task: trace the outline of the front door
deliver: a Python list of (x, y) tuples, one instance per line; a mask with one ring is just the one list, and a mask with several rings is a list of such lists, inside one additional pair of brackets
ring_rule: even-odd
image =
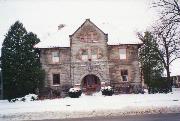
[(82, 87), (84, 92), (93, 92), (100, 91), (100, 81), (98, 77), (94, 75), (88, 75), (84, 77), (82, 83)]

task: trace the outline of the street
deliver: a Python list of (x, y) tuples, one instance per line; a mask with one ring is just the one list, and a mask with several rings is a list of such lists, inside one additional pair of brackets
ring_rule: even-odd
[(180, 113), (175, 113), (177, 114), (150, 114), (146, 115), (132, 116), (127, 116), (111, 117), (101, 117), (85, 118), (69, 119), (52, 119), (42, 120), (45, 121), (180, 121)]

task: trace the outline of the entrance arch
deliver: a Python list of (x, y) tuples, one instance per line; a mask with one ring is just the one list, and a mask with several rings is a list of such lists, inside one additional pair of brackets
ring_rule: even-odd
[(81, 84), (83, 92), (96, 92), (100, 91), (101, 87), (101, 83), (99, 77), (93, 74), (88, 74), (90, 75), (86, 75), (82, 80)]

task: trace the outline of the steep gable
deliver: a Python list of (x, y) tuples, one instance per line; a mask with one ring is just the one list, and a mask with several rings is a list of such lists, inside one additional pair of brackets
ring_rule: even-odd
[(107, 34), (105, 33), (99, 28), (91, 21), (89, 20), (91, 19), (86, 19), (86, 20), (75, 32), (71, 35), (70, 36), (71, 40), (70, 38), (71, 41), (73, 37), (74, 41), (75, 40), (83, 41), (83, 39), (86, 41), (85, 39), (94, 39), (94, 41), (95, 41), (100, 38), (98, 37), (100, 36), (104, 36), (104, 37), (107, 42), (108, 37), (107, 39)]
[(69, 36), (74, 36), (79, 30), (80, 32), (81, 27), (82, 29), (84, 25), (85, 27), (88, 23), (89, 24), (95, 27), (105, 35), (107, 34), (105, 33), (98, 27), (91, 21), (89, 20), (91, 19), (86, 19), (86, 20), (75, 32), (71, 35)]
[[(142, 44), (142, 41), (138, 39), (136, 35), (133, 33), (128, 33), (121, 28), (121, 27), (117, 25), (113, 25), (112, 23), (103, 23), (105, 22), (100, 23), (95, 21), (95, 25), (90, 19), (86, 19), (84, 23), (80, 26), (79, 26), (82, 22), (83, 21), (76, 22), (78, 23), (68, 24), (63, 24), (65, 25), (62, 29), (57, 31), (57, 28), (52, 31), (47, 33), (47, 35), (42, 38), (41, 37), (41, 42), (40, 42), (33, 47), (38, 48), (49, 48), (66, 47), (70, 47), (72, 42), (71, 40), (75, 41), (78, 40), (79, 42), (80, 37), (83, 37), (84, 35), (85, 34), (92, 31), (95, 31), (94, 36), (95, 34), (95, 38), (94, 39), (99, 39), (99, 36), (101, 36), (101, 40), (109, 45), (113, 45), (130, 44)], [(88, 39), (88, 37), (85, 37), (85, 39)], [(97, 40), (93, 40), (95, 41)], [(107, 33), (109, 34), (106, 34)]]

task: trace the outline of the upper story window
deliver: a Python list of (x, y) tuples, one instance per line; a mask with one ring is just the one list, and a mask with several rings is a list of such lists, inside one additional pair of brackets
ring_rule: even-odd
[(98, 50), (96, 49), (92, 49), (91, 52), (91, 59), (93, 60), (97, 60), (98, 56)]
[(57, 63), (59, 62), (59, 52), (52, 52), (52, 62)]
[(59, 85), (60, 83), (60, 74), (53, 74), (53, 85)]
[(83, 49), (82, 52), (81, 57), (82, 55), (82, 60), (87, 61), (88, 59), (88, 49)]
[(91, 47), (91, 48), (80, 49), (77, 54), (76, 58), (80, 60), (86, 61), (90, 60), (89, 61), (93, 60), (91, 61), (95, 61), (102, 58), (103, 56), (103, 51), (99, 48), (95, 47)]
[(80, 36), (80, 41), (85, 42), (91, 43), (92, 42), (97, 42), (97, 34), (93, 32), (90, 32), (82, 34)]
[(128, 81), (128, 70), (121, 70), (121, 73), (122, 81)]
[(120, 60), (121, 59), (127, 59), (126, 49), (119, 49)]

